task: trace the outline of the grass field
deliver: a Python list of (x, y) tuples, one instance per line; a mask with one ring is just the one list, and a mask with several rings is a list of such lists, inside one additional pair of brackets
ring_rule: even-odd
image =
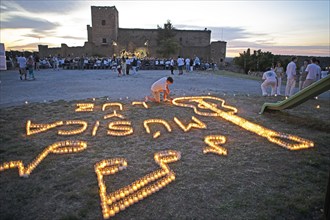
[[(171, 149), (181, 152), (181, 159), (168, 165), (176, 174), (176, 180), (158, 192), (131, 206), (115, 215), (114, 219), (322, 219), (326, 188), (330, 167), (330, 102), (322, 100), (311, 100), (293, 109), (280, 112), (274, 112), (257, 115), (264, 102), (277, 102), (281, 97), (266, 97), (252, 96), (212, 94), (214, 96), (224, 98), (228, 104), (238, 109), (238, 116), (273, 130), (295, 135), (314, 141), (315, 147), (310, 149), (291, 151), (271, 143), (266, 139), (256, 135), (220, 118), (214, 117), (198, 116), (189, 108), (183, 108), (168, 104), (148, 104), (150, 108), (146, 109), (141, 106), (131, 106), (131, 100), (107, 100), (103, 98), (80, 101), (95, 103), (94, 112), (75, 112), (77, 102), (58, 101), (53, 103), (29, 104), (22, 106), (1, 109), (0, 122), (1, 133), (0, 164), (10, 161), (22, 160), (25, 166), (30, 163), (48, 146), (58, 141), (71, 140), (86, 141), (88, 145), (86, 150), (76, 153), (59, 155), (50, 153), (33, 171), (28, 178), (19, 177), (17, 169), (11, 169), (0, 172), (0, 219), (102, 219), (98, 182), (94, 170), (94, 164), (104, 159), (125, 158), (128, 163), (127, 169), (113, 175), (105, 176), (105, 181), (108, 193), (128, 185), (132, 182), (159, 168), (152, 156), (159, 151)], [(102, 103), (120, 101), (125, 108), (120, 113), (133, 124), (134, 134), (122, 137), (107, 135), (108, 122), (118, 121), (118, 118), (102, 119), (107, 112), (101, 111)], [(57, 135), (57, 130), (70, 130), (78, 126), (61, 126), (42, 133), (27, 136), (25, 130), (27, 120), (37, 123), (51, 123), (56, 121), (81, 120), (88, 122), (87, 130), (81, 134), (69, 136)], [(204, 137), (208, 135), (224, 135), (228, 141), (221, 145), (229, 151), (227, 157), (214, 154), (203, 154)], [(163, 126), (155, 125), (151, 127), (152, 133), (159, 129), (162, 135), (155, 139), (143, 128), (143, 121), (152, 118), (164, 119), (172, 127), (172, 132), (167, 132)], [(194, 129), (185, 133), (173, 122), (175, 116), (187, 124), (193, 115), (208, 125), (206, 129)], [(101, 121), (96, 136), (91, 135), (95, 121)]]

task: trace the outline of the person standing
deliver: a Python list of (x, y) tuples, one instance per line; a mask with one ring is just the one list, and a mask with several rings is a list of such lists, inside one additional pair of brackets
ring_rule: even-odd
[(320, 80), (321, 78), (321, 72), (322, 70), (320, 65), (320, 61), (318, 60), (317, 59), (315, 64), (318, 66), (318, 76), (316, 80)]
[(296, 72), (296, 67), (297, 57), (293, 56), (295, 57), (292, 57), (291, 61), (287, 66), (286, 71), (287, 77), (287, 81), (285, 91), (285, 96), (289, 96), (289, 97), (293, 95), (295, 90), (296, 78), (295, 80)]
[(178, 57), (177, 62), (179, 71), (179, 75), (182, 75), (183, 73), (184, 59), (179, 56)]
[(307, 65), (306, 70), (307, 74), (305, 82), (303, 84), (303, 89), (307, 87), (313, 83), (316, 82), (319, 77), (320, 67), (316, 64), (317, 62), (316, 58), (312, 58), (312, 63)]
[(78, 65), (78, 69), (83, 70), (84, 70), (85, 59), (84, 55), (81, 57), (79, 57)]
[(40, 70), (40, 58), (38, 54), (36, 54), (35, 57), (35, 70), (41, 71)]
[(194, 63), (193, 59), (190, 59), (190, 72), (193, 72), (194, 64)]
[(148, 96), (145, 97), (145, 102), (149, 101), (160, 103), (160, 93), (164, 93), (163, 100), (164, 101), (171, 100), (171, 98), (169, 96), (170, 91), (168, 86), (172, 84), (173, 84), (174, 81), (172, 77), (163, 77), (152, 84), (151, 89), (151, 91), (152, 97)]
[(127, 55), (126, 60), (126, 75), (129, 75), (129, 73), (131, 61)]
[(194, 65), (196, 68), (197, 69), (199, 69), (200, 65), (201, 65), (199, 57), (195, 56)]
[(276, 73), (274, 71), (269, 68), (268, 68), (266, 72), (263, 73), (263, 77), (261, 78), (265, 81), (261, 84), (262, 95), (264, 96), (268, 96), (267, 89), (269, 87), (271, 87), (271, 96), (274, 96), (276, 93), (276, 82), (277, 84)]
[(26, 62), (28, 70), (29, 70), (29, 79), (35, 80), (34, 74), (33, 70), (34, 72), (34, 60), (32, 56), (33, 55), (29, 56), (27, 62)]
[(309, 63), (309, 61), (307, 60), (305, 60), (303, 65), (300, 68), (299, 86), (299, 91), (302, 90), (304, 82), (305, 82), (307, 74), (306, 70), (307, 66)]
[(124, 56), (122, 56), (121, 60), (122, 74), (123, 76), (126, 75), (126, 60)]
[(25, 81), (27, 76), (26, 73), (26, 62), (27, 62), (26, 58), (22, 55), (23, 56), (18, 57), (19, 69), (20, 77), (21, 81), (23, 79), (22, 77), (24, 76)]
[(119, 78), (122, 74), (122, 59), (118, 58), (117, 61), (117, 68), (118, 76)]
[(133, 53), (133, 55), (132, 62), (131, 62), (133, 73), (132, 75), (136, 75), (137, 73), (137, 59)]
[(174, 60), (175, 59), (171, 58), (170, 63), (170, 70), (172, 75), (174, 75), (174, 64), (175, 66)]
[(186, 71), (186, 72), (190, 72), (190, 60), (191, 59), (187, 58), (185, 59)]
[(59, 61), (57, 56), (54, 56), (53, 59), (53, 70), (55, 70), (59, 71)]
[(281, 65), (281, 63), (282, 62), (278, 61), (276, 66), (274, 70), (274, 71), (276, 74), (277, 83), (276, 88), (276, 93), (277, 95), (281, 95), (281, 90), (282, 78), (284, 73), (284, 69)]
[(320, 78), (322, 79), (326, 77), (327, 77), (327, 76), (329, 73), (329, 71), (325, 68), (324, 67), (322, 71), (321, 69), (321, 77)]

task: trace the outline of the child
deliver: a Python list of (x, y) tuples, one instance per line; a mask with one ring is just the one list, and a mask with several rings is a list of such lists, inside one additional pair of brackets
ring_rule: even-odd
[(168, 87), (168, 85), (173, 84), (173, 78), (171, 77), (163, 77), (152, 84), (151, 89), (151, 91), (152, 97), (148, 96), (145, 97), (145, 102), (149, 101), (160, 103), (160, 93), (164, 93), (163, 101), (167, 101), (167, 99), (171, 100), (171, 98), (169, 96), (170, 91)]

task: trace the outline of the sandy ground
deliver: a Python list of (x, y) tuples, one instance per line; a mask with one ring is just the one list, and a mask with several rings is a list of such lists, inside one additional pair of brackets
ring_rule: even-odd
[[(145, 95), (149, 94), (152, 83), (162, 77), (171, 76), (169, 71), (156, 71), (151, 70), (147, 71), (139, 71), (135, 77), (131, 75), (119, 77), (110, 70), (66, 70), (54, 71), (51, 69), (35, 71), (36, 81), (21, 81), (17, 70), (5, 71), (1, 71), (0, 76), (0, 108), (4, 107), (24, 105), (26, 102), (50, 102), (60, 100), (64, 100), (69, 101), (90, 98), (109, 97), (111, 99), (116, 99), (143, 100)], [(173, 76), (175, 82), (170, 87), (173, 97), (191, 95), (203, 95), (215, 93), (221, 93), (231, 95), (239, 94), (248, 95), (257, 95), (261, 94), (260, 85), (261, 81), (242, 79), (224, 76), (205, 71), (199, 72), (186, 73), (181, 76), (177, 75), (177, 71)], [(330, 93), (328, 92), (320, 97), (329, 99)], [(284, 85), (282, 85), (282, 95), (284, 92)]]
[[(159, 192), (119, 213), (114, 218), (119, 219), (303, 219), (323, 219), (324, 199), (330, 164), (329, 133), (330, 112), (329, 91), (318, 100), (312, 99), (293, 109), (259, 115), (258, 112), (264, 102), (276, 102), (284, 97), (261, 97), (260, 81), (226, 77), (221, 72), (216, 74), (209, 72), (189, 73), (182, 76), (174, 75), (174, 83), (171, 87), (174, 97), (193, 95), (205, 95), (209, 94), (226, 99), (227, 104), (238, 108), (238, 116), (273, 130), (302, 137), (315, 143), (315, 147), (303, 150), (290, 151), (218, 117), (196, 116), (207, 125), (207, 129), (194, 128), (188, 132), (183, 132), (173, 120), (175, 115), (187, 125), (194, 113), (192, 109), (175, 106), (168, 103), (159, 104), (148, 103), (150, 109), (131, 105), (131, 101), (140, 100), (148, 93), (151, 85), (155, 80), (169, 75), (169, 71), (140, 71), (138, 75), (121, 77), (108, 70), (81, 71), (75, 70), (63, 70), (56, 72), (49, 70), (36, 71), (36, 81), (20, 81), (17, 71), (4, 71), (0, 73), (1, 98), (0, 109), (0, 163), (21, 160), (27, 165), (48, 146), (58, 141), (73, 140), (82, 140), (88, 143), (87, 149), (79, 153), (60, 155), (51, 154), (40, 163), (29, 178), (20, 178), (16, 169), (0, 172), (0, 219), (103, 219), (97, 181), (93, 167), (100, 160), (114, 158), (125, 158), (129, 164), (127, 170), (106, 178), (107, 192), (112, 192), (159, 168), (153, 159), (154, 153), (169, 149), (181, 152), (181, 160), (169, 165), (176, 175), (176, 181)], [(106, 101), (105, 96), (124, 104), (124, 109), (121, 113), (131, 122), (135, 134), (122, 137), (108, 135), (108, 125), (113, 119), (103, 119), (107, 112), (101, 111), (101, 107)], [(38, 123), (47, 123), (74, 119), (85, 120), (89, 125), (85, 132), (72, 136), (60, 135), (55, 131), (73, 129), (69, 126), (63, 126), (27, 137), (25, 126), (28, 120)], [(203, 139), (209, 135), (223, 135), (227, 141), (222, 145), (229, 151), (227, 156), (204, 154), (202, 150), (206, 145)], [(144, 119), (161, 118), (169, 123), (174, 132), (168, 132), (163, 126), (153, 125), (151, 131), (161, 130), (161, 136), (155, 140), (146, 130), (143, 125)], [(77, 100), (92, 101), (87, 98), (95, 98), (95, 112), (75, 112)], [(96, 120), (101, 122), (96, 136), (90, 135)], [(26, 105), (24, 101), (40, 103)]]
[[(0, 75), (0, 99), (0, 107), (5, 107), (22, 105), (26, 102), (48, 102), (60, 100), (64, 100), (68, 101), (89, 98), (107, 97), (115, 99), (139, 99), (143, 100), (144, 96), (149, 94), (152, 83), (162, 77), (170, 76), (170, 71), (139, 71), (136, 76), (129, 75), (121, 77), (109, 70), (66, 70), (54, 71), (50, 69), (35, 72), (36, 81), (20, 81), (18, 71), (2, 71)], [(253, 80), (240, 79), (216, 75), (209, 72), (200, 72), (186, 73), (180, 77), (176, 72), (174, 76), (174, 84), (170, 86), (174, 96), (195, 95), (205, 95), (209, 93), (220, 93), (233, 94), (237, 93), (250, 94), (261, 94), (260, 82)]]

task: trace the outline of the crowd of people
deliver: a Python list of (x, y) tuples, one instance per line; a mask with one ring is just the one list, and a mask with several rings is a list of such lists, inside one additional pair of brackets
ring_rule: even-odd
[[(123, 56), (118, 58), (114, 56), (115, 57), (80, 56), (74, 57), (70, 56), (64, 57), (58, 56), (52, 56), (41, 58), (37, 55), (31, 55), (39, 69), (45, 69), (51, 68), (76, 69), (111, 69), (114, 65), (116, 66), (124, 61), (124, 64), (128, 59), (128, 63), (133, 61), (134, 57), (137, 59), (137, 65), (140, 69), (151, 70), (160, 70), (169, 69), (173, 66), (177, 66), (180, 59), (166, 58), (158, 58), (148, 57), (142, 58), (136, 57), (134, 56)], [(188, 72), (196, 69), (201, 70), (213, 69), (217, 69), (217, 65), (215, 63), (206, 61), (201, 61), (201, 59), (196, 56), (195, 58), (181, 58), (183, 62), (184, 68)], [(14, 59), (11, 59), (11, 66), (17, 66), (19, 56)]]
[[(285, 96), (290, 97), (296, 93), (296, 84), (298, 81), (298, 87), (299, 91), (305, 88), (324, 77), (328, 76), (328, 71), (324, 70), (324, 71), (321, 70), (320, 63), (315, 57), (310, 60), (305, 60), (302, 66), (298, 70), (296, 63), (298, 59), (296, 57), (292, 57), (291, 62), (287, 66), (285, 71), (283, 66), (282, 68), (281, 62), (277, 62), (276, 66), (268, 69), (263, 74), (262, 79), (265, 81), (261, 84), (262, 96), (278, 96), (282, 95), (281, 93), (282, 79), (286, 76)], [(270, 88), (271, 92), (269, 93), (266, 91)]]
[[(216, 64), (212, 62), (201, 62), (201, 59), (198, 57), (185, 59), (179, 56), (177, 59), (171, 58), (167, 59), (149, 58), (137, 58), (134, 54), (130, 57), (126, 56), (118, 57), (86, 57), (88, 56), (74, 57), (68, 56), (64, 58), (60, 56), (52, 56), (44, 58), (41, 58), (37, 55), (31, 55), (27, 58), (22, 55), (16, 58), (21, 80), (22, 79), (35, 79), (34, 74), (34, 70), (47, 69), (51, 68), (56, 71), (62, 69), (82, 70), (89, 69), (109, 69), (118, 74), (118, 76), (129, 75), (136, 75), (139, 70), (170, 70), (172, 75), (177, 68), (181, 76), (184, 71), (189, 72), (196, 70), (216, 70), (218, 69)], [(27, 71), (29, 74), (27, 77)]]

